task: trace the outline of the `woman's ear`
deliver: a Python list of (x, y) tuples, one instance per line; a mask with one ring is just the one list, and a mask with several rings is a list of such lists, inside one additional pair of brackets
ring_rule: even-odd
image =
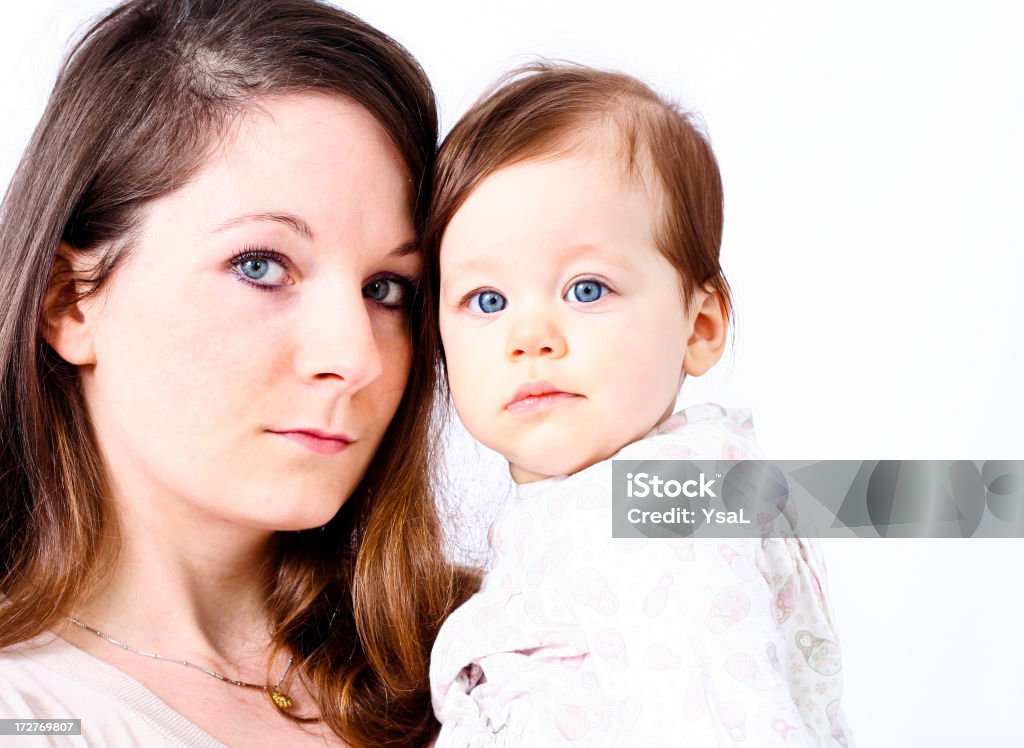
[(688, 341), (683, 366), (684, 375), (701, 376), (720, 360), (724, 352), (727, 334), (727, 316), (724, 302), (718, 292), (698, 290), (696, 298), (696, 309), (692, 320), (693, 324), (692, 332)]
[(85, 304), (79, 295), (78, 287), (81, 282), (80, 271), (74, 264), (75, 252), (68, 244), (60, 242), (50, 275), (49, 284), (45, 299), (41, 324), (41, 333), (49, 345), (66, 361), (75, 365), (87, 365), (95, 363), (93, 339), (95, 328), (95, 310), (92, 304)]

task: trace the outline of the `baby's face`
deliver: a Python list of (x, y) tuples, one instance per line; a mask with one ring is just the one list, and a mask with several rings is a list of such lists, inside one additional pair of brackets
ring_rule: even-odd
[(590, 148), (560, 158), (534, 160), (502, 168), (481, 182), (450, 222), (441, 245), (440, 325), (451, 389), (458, 415), (475, 438), (505, 456), (517, 483), (575, 472), (606, 458), (644, 434), (671, 413), (681, 384), (687, 343), (693, 331), (693, 319), (684, 308), (678, 273), (654, 246), (654, 231), (659, 219), (657, 196), (624, 176), (622, 167), (607, 150)]

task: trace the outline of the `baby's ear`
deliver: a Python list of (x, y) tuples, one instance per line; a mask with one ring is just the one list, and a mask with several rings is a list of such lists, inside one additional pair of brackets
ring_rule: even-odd
[(65, 360), (74, 365), (86, 365), (95, 363), (93, 340), (96, 312), (92, 304), (84, 303), (79, 294), (79, 285), (82, 281), (79, 270), (74, 265), (75, 252), (68, 244), (60, 242), (49, 279), (49, 285), (44, 302), (41, 324), (41, 333), (49, 345)]
[(698, 290), (695, 297), (696, 308), (691, 317), (693, 327), (687, 346), (683, 367), (684, 374), (699, 376), (706, 372), (719, 361), (724, 352), (727, 334), (727, 315), (724, 302), (719, 292)]

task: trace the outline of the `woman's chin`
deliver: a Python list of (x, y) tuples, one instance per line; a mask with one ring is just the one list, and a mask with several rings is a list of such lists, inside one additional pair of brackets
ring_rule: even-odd
[(279, 510), (254, 519), (265, 529), (274, 531), (289, 532), (307, 530), (322, 527), (335, 517), (343, 504), (335, 498), (333, 502), (292, 504), (280, 507)]

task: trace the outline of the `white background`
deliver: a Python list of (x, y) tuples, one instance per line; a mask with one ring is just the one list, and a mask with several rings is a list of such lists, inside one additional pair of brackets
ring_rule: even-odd
[[(344, 5), (398, 39), (420, 59), (437, 88), (445, 131), (494, 77), (537, 53), (634, 72), (704, 116), (722, 168), (727, 206), (723, 258), (736, 295), (738, 318), (733, 354), (711, 373), (684, 388), (682, 404), (707, 400), (753, 408), (763, 448), (771, 458), (1024, 458), (1024, 410), (1021, 282), (1024, 274), (1024, 10), (1018, 2), (949, 3), (705, 2), (443, 2), (390, 3), (357, 0)], [(860, 746), (1019, 746), (1019, 709), (1024, 697), (1021, 582), (1024, 541), (826, 541), (833, 599), (843, 637), (847, 714)], [(42, 107), (69, 37), (107, 3), (37, 1), (0, 14), (0, 180), (5, 185)], [(462, 484), (452, 497), (485, 518), (504, 492), (500, 462), (453, 434), (453, 471)]]

